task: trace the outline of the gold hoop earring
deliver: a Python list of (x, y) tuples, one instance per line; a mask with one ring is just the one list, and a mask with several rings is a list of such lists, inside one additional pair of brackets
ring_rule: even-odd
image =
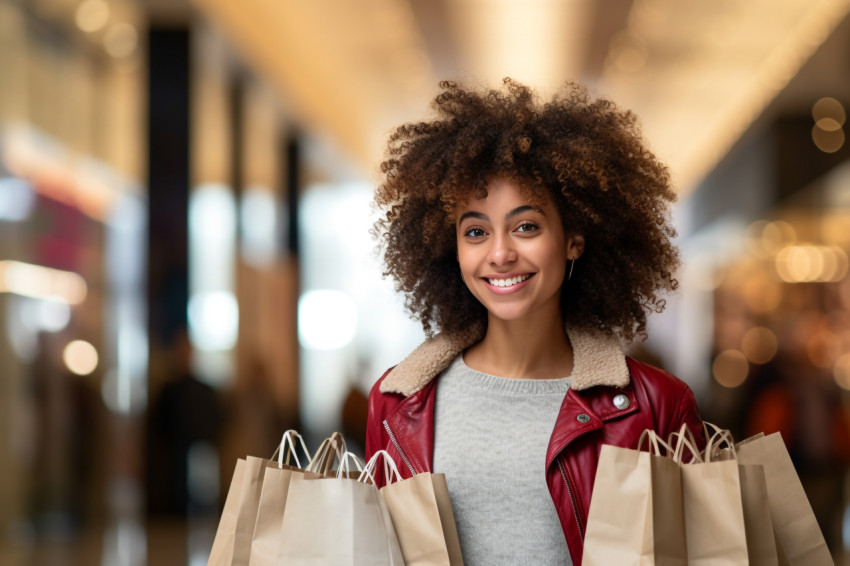
[(568, 282), (570, 281), (574, 266), (575, 262), (575, 259), (572, 259), (568, 276)]

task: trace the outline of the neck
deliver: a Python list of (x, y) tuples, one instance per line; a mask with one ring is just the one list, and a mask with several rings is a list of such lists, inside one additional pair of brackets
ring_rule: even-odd
[(537, 379), (550, 379), (571, 376), (573, 364), (573, 351), (565, 331), (560, 312), (555, 310), (549, 316), (539, 317), (533, 320), (526, 319), (513, 321), (507, 321), (489, 317), (486, 335), (483, 340), (468, 349), (464, 356), (464, 361), (469, 367), (485, 373), (502, 377)]

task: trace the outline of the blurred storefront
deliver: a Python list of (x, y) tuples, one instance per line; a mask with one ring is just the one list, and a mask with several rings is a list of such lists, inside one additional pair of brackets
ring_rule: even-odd
[(3, 322), (0, 344), (0, 463), (0, 521), (4, 543), (0, 561), (24, 560), (43, 541), (70, 541), (88, 524), (103, 521), (111, 508), (139, 503), (142, 493), (131, 479), (138, 477), (140, 459), (136, 449), (140, 432), (129, 417), (144, 408), (147, 382), (146, 321), (144, 292), (146, 195), (143, 189), (143, 58), (139, 46), (140, 12), (133, 2), (112, 3), (113, 16), (106, 20), (102, 11), (81, 8), (71, 19), (55, 3), (2, 1), (0, 5), (0, 201), (0, 314)]

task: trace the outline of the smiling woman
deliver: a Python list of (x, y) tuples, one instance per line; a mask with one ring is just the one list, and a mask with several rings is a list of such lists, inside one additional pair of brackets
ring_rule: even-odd
[(547, 104), (538, 103), (531, 89), (507, 79), (505, 91), (471, 92), (447, 81), (433, 103), (439, 117), (432, 122), (402, 125), (390, 138), (388, 159), (381, 165), (386, 179), (375, 194), (375, 202), (386, 214), (375, 226), (384, 244), (386, 268), (406, 297), (408, 309), (421, 321), (426, 333), (467, 331), (473, 326), (483, 329), (487, 310), (468, 291), (457, 267), (457, 244), (453, 227), (459, 217), (459, 206), (486, 196), (490, 182), (497, 177), (517, 183), (530, 206), (551, 202), (566, 233), (581, 234), (588, 243), (586, 253), (574, 265), (573, 281), (561, 296), (564, 320), (587, 330), (598, 330), (630, 340), (645, 330), (647, 312), (664, 309), (662, 293), (678, 286), (673, 276), (678, 264), (678, 252), (669, 240), (675, 233), (669, 222), (669, 206), (675, 199), (667, 168), (645, 147), (633, 113), (622, 111), (605, 99), (592, 99), (582, 87), (568, 84)]
[(433, 121), (401, 126), (390, 138), (389, 157), (382, 165), (385, 178), (374, 199), (384, 214), (375, 225), (383, 245), (386, 270), (406, 297), (406, 306), (420, 320), (429, 339), (379, 380), (371, 392), (367, 436), (367, 456), (385, 448), (405, 473), (445, 472), (466, 564), (579, 564), (596, 467), (603, 443), (633, 448), (644, 429), (652, 429), (665, 438), (684, 424), (699, 438), (701, 423), (692, 391), (671, 374), (625, 357), (620, 343), (645, 334), (647, 313), (664, 308), (663, 292), (674, 289), (678, 254), (670, 239), (669, 206), (674, 198), (666, 168), (646, 149), (632, 113), (620, 111), (610, 101), (591, 98), (581, 86), (569, 85), (546, 104), (539, 104), (529, 88), (506, 78), (504, 91), (474, 92), (445, 81), (433, 104), (439, 115)]

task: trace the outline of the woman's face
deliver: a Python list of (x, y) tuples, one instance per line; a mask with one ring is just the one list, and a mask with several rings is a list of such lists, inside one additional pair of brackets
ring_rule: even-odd
[(513, 181), (497, 178), (488, 183), (486, 199), (473, 199), (459, 207), (456, 226), (458, 260), (465, 283), (474, 296), (486, 307), (490, 316), (507, 321), (515, 320), (559, 309), (560, 290), (565, 278), (569, 260), (578, 258), (582, 254), (584, 243), (582, 235), (565, 235), (556, 207), (549, 201), (539, 206), (533, 205)]

